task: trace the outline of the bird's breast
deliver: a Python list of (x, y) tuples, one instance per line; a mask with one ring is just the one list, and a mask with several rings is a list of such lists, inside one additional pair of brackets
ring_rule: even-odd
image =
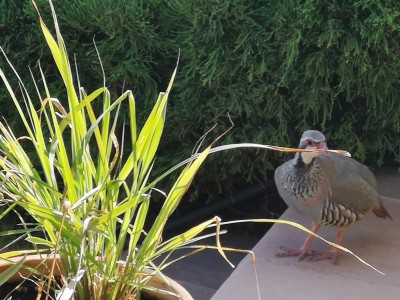
[(319, 165), (314, 165), (312, 166), (298, 167), (294, 166), (285, 173), (283, 181), (283, 189), (285, 190), (285, 194), (290, 195), (297, 201), (302, 202), (307, 205), (307, 204), (311, 204), (316, 197), (318, 198), (322, 191), (321, 190), (322, 186), (321, 184), (324, 180), (324, 175)]

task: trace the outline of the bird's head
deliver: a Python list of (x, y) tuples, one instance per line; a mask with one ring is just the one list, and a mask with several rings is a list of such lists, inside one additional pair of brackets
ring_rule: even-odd
[[(301, 149), (314, 150), (318, 149), (323, 150), (327, 150), (326, 140), (324, 135), (319, 131), (315, 130), (306, 130), (302, 135), (301, 140), (300, 138), (299, 148)], [(321, 152), (303, 152), (299, 153), (299, 157), (300, 156), (302, 160), (306, 165), (312, 162), (313, 158), (321, 154)]]

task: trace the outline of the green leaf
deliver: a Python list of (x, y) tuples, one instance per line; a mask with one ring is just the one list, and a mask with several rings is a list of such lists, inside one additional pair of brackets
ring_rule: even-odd
[(24, 255), (24, 257), (10, 267), (5, 271), (0, 274), (0, 286), (4, 284), (6, 282), (16, 273), (17, 273), (23, 264), (26, 258), (26, 255)]
[(183, 170), (167, 197), (160, 212), (143, 242), (139, 250), (137, 261), (140, 263), (150, 259), (154, 253), (156, 245), (160, 240), (165, 224), (178, 205), (183, 196), (189, 187), (196, 173), (210, 152), (211, 147), (208, 147), (193, 161)]
[(212, 224), (216, 222), (214, 218), (211, 219), (206, 221), (188, 230), (184, 233), (176, 236), (163, 243), (157, 251), (155, 255), (157, 256), (163, 253), (176, 249), (181, 246), (185, 244), (191, 240), (195, 237), (199, 235), (207, 228)]
[(25, 239), (25, 240), (29, 242), (33, 243), (37, 245), (42, 245), (46, 246), (50, 248), (55, 248), (56, 245), (50, 241), (45, 239), (40, 238), (32, 236), (30, 236)]

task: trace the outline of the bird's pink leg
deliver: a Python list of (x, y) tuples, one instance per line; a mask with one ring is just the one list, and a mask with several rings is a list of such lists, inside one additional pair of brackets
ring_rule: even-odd
[[(322, 253), (313, 255), (310, 259), (312, 261), (317, 261), (327, 259), (331, 259), (333, 264), (336, 264), (337, 257), (338, 251), (339, 249), (335, 247), (332, 247), (330, 252)], [(336, 236), (335, 243), (335, 244), (340, 245), (341, 242), (346, 228), (344, 227), (341, 228), (340, 227)]]
[[(300, 249), (290, 249), (286, 250), (283, 252), (276, 254), (277, 257), (299, 256), (299, 260), (302, 260), (309, 255), (310, 255), (310, 252), (311, 244), (314, 238), (314, 235), (310, 234), (304, 242)], [(313, 227), (311, 231), (316, 234), (318, 231), (321, 225), (317, 222), (313, 222)]]

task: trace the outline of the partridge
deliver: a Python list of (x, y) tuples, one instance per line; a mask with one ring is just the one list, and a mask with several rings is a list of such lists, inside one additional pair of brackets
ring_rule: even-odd
[[(275, 181), (280, 195), (287, 205), (301, 214), (311, 217), (313, 221), (312, 232), (316, 233), (322, 224), (339, 227), (335, 243), (340, 244), (346, 229), (352, 224), (360, 220), (371, 210), (377, 217), (392, 219), (382, 202), (377, 190), (377, 185), (375, 177), (367, 167), (351, 158), (321, 151), (314, 152), (302, 152), (296, 153), (295, 157), (277, 168), (275, 172)], [(334, 246), (330, 252), (317, 254), (309, 252), (314, 235), (309, 235), (300, 249), (288, 250), (276, 255), (280, 257), (289, 256), (299, 256), (300, 261), (309, 255), (311, 260), (331, 259), (336, 264), (338, 249)], [(328, 149), (326, 144), (325, 137), (321, 132), (314, 130), (306, 130), (300, 140), (299, 148), (312, 150), (319, 149), (324, 150)]]

